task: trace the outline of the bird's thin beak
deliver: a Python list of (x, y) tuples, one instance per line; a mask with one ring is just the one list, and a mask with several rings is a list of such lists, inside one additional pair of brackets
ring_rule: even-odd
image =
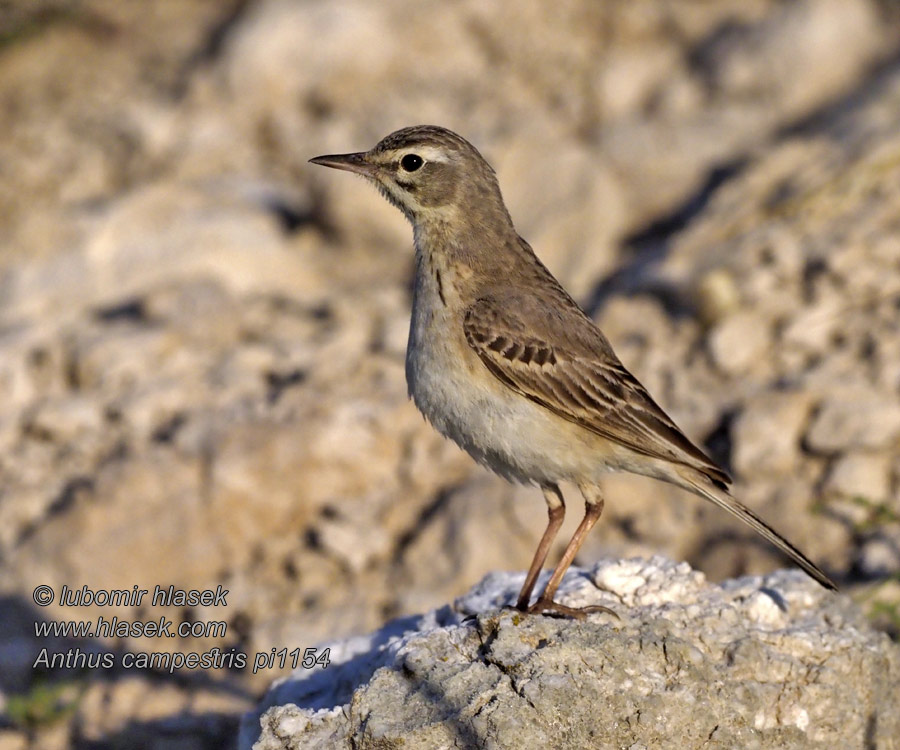
[(371, 176), (375, 169), (373, 165), (365, 159), (365, 152), (356, 153), (318, 156), (309, 160), (310, 163), (347, 171), (353, 172), (364, 175)]

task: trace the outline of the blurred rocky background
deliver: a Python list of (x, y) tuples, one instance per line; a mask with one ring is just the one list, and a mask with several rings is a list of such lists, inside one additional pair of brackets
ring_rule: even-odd
[[(897, 636), (900, 621), (900, 3), (889, 0), (590, 0), (482, 2), (323, 0), (1, 0), (0, 16), (0, 748), (219, 748), (233, 745), (239, 719), (278, 671), (31, 670), (40, 648), (127, 651), (288, 650), (375, 628), (392, 616), (421, 611), (458, 596), (489, 571), (526, 568), (546, 519), (541, 493), (493, 478), (433, 432), (406, 398), (403, 365), (413, 260), (411, 233), (402, 216), (362, 181), (306, 165), (312, 155), (366, 149), (393, 129), (416, 123), (442, 124), (468, 137), (494, 165), (517, 228), (604, 329), (624, 361), (684, 429), (735, 473), (735, 492), (826, 568), (879, 626)], [(610, 477), (607, 509), (580, 560), (662, 553), (693, 564), (715, 580), (786, 565), (774, 549), (703, 501), (651, 480)], [(128, 619), (226, 620), (226, 638), (90, 642), (34, 639), (34, 620), (95, 618), (100, 614)], [(37, 608), (30, 593), (37, 586), (228, 588), (228, 608)], [(581, 514), (571, 488), (565, 539)]]

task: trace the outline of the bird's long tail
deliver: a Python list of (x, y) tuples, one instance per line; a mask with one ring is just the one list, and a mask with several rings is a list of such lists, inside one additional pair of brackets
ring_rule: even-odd
[(837, 590), (836, 586), (823, 571), (788, 541), (755, 514), (726, 491), (714, 485), (707, 477), (692, 469), (678, 470), (678, 475), (686, 482), (683, 486), (716, 504), (751, 527), (762, 536), (782, 551), (810, 576), (827, 589)]

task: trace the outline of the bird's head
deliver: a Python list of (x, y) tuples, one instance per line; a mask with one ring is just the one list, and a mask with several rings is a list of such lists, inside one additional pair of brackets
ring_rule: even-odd
[(493, 169), (470, 143), (450, 130), (435, 126), (414, 126), (399, 130), (387, 136), (368, 152), (321, 156), (310, 159), (312, 163), (357, 173), (371, 180), (387, 199), (404, 213), (414, 226), (435, 219), (452, 220), (461, 213), (465, 216), (479, 214), (486, 208), (499, 209), (507, 216)]

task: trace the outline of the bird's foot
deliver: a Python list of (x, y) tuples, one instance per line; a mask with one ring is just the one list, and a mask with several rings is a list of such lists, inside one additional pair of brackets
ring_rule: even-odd
[(547, 599), (540, 598), (532, 605), (523, 610), (529, 614), (543, 614), (555, 617), (569, 617), (579, 620), (583, 620), (586, 615), (601, 612), (607, 613), (619, 619), (621, 619), (615, 611), (607, 607), (600, 605), (591, 605), (583, 607), (569, 607)]

